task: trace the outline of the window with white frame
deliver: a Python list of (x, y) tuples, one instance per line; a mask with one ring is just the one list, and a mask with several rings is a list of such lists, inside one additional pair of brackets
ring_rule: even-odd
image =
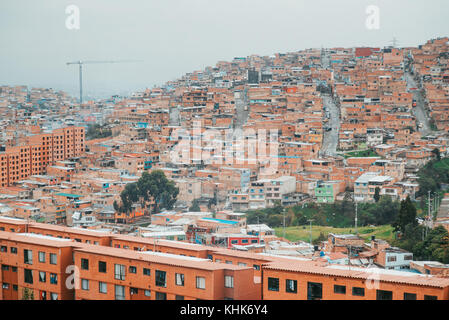
[(38, 257), (40, 263), (45, 263), (45, 252), (40, 252), (39, 250)]
[(106, 294), (107, 292), (107, 284), (103, 282), (99, 282), (99, 292), (102, 293)]
[(115, 265), (115, 279), (120, 280), (125, 280), (125, 269), (126, 269), (124, 265), (116, 264)]
[(53, 253), (50, 253), (50, 264), (56, 265), (57, 263), (57, 255)]
[(118, 300), (125, 300), (125, 287), (120, 285), (115, 285), (115, 299)]
[(233, 288), (234, 284), (234, 280), (233, 276), (225, 276), (225, 287), (228, 288)]
[(205, 279), (206, 278), (197, 276), (196, 279), (196, 288), (201, 289), (205, 289)]
[(82, 282), (82, 290), (87, 290), (85, 291), (89, 290), (89, 280), (86, 279), (82, 279), (81, 284)]
[(180, 286), (184, 286), (184, 274), (182, 274), (176, 273), (175, 277), (176, 285)]

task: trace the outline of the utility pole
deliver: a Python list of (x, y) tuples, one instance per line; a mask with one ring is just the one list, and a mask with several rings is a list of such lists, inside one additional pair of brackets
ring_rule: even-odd
[(312, 221), (314, 221), (314, 219), (309, 219), (308, 221), (310, 224), (310, 244), (312, 244)]
[(285, 240), (285, 208), (283, 211), (283, 237)]
[(431, 215), (431, 201), (430, 194), (431, 196), (431, 192), (429, 189), (428, 194), (428, 218), (426, 219), (427, 221), (426, 226), (425, 230), (426, 228), (426, 238), (427, 236), (429, 220)]

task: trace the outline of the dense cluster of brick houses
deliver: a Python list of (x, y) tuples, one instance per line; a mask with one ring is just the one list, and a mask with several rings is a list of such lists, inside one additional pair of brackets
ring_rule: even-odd
[[(20, 290), (6, 292), (10, 287), (33, 288), (36, 294), (64, 298), (103, 298), (100, 291), (55, 289), (51, 291), (37, 281), (39, 271), (58, 274), (62, 285), (63, 268), (71, 263), (79, 266), (86, 282), (107, 287), (108, 298), (126, 297), (143, 298), (181, 297), (202, 299), (289, 298), (376, 298), (375, 291), (366, 291), (366, 295), (354, 294), (353, 287), (360, 288), (366, 274), (357, 275), (358, 270), (375, 264), (385, 282), (384, 291), (392, 291), (395, 299), (403, 298), (403, 292), (422, 299), (424, 292), (410, 289), (428, 285), (428, 296), (448, 299), (447, 285), (433, 287), (438, 282), (421, 276), (397, 275), (389, 269), (413, 269), (442, 276), (448, 268), (435, 262), (415, 262), (409, 253), (375, 239), (368, 245), (356, 236), (357, 259), (348, 252), (349, 234), (341, 251), (332, 243), (316, 249), (308, 243), (291, 243), (274, 235), (273, 229), (265, 225), (247, 225), (244, 211), (281, 204), (287, 206), (313, 201), (327, 204), (343, 198), (346, 191), (353, 193), (355, 201), (373, 201), (376, 190), (395, 199), (414, 198), (418, 188), (416, 171), (434, 157), (447, 155), (449, 142), (448, 93), (448, 37), (429, 40), (424, 46), (405, 48), (347, 48), (311, 49), (269, 56), (238, 57), (185, 75), (180, 79), (125, 97), (114, 96), (108, 99), (80, 104), (63, 92), (22, 86), (0, 86), (0, 216), (18, 218), (27, 226), (46, 223), (47, 231), (20, 230), (18, 234), (2, 236), (7, 248), (17, 245), (19, 257), (0, 255), (6, 266), (1, 279), (8, 279), (2, 297), (20, 297)], [(188, 287), (157, 291), (140, 287), (142, 272), (130, 276), (135, 286), (124, 285), (110, 274), (90, 274), (81, 267), (80, 259), (117, 265), (134, 260), (133, 270), (156, 264), (174, 281), (180, 261), (194, 270), (203, 272), (208, 289), (203, 291)], [(137, 202), (129, 213), (115, 211), (114, 202), (120, 203), (120, 193), (128, 183), (136, 182), (143, 172), (158, 169), (177, 184), (179, 194), (173, 210), (151, 215)], [(41, 245), (58, 253), (57, 265), (41, 270), (23, 264), (23, 250), (39, 251)], [(182, 248), (203, 248), (203, 254), (192, 259), (172, 256), (176, 251), (146, 252), (153, 246), (183, 241)], [(112, 245), (114, 239), (126, 235), (148, 247), (144, 252), (130, 252)], [(104, 239), (81, 244), (54, 238), (77, 232), (101, 235)], [(225, 266), (215, 259), (218, 254), (248, 258), (246, 267)], [(112, 132), (110, 137), (87, 140), (87, 127), (97, 123)], [(441, 204), (436, 225), (449, 226), (446, 199)], [(235, 277), (241, 285), (252, 289), (251, 294), (238, 287), (228, 290), (222, 277)], [(24, 269), (34, 275), (34, 285), (24, 282)], [(64, 229), (65, 235), (48, 232), (69, 226), (86, 230)], [(259, 281), (248, 283), (248, 273), (255, 273)], [(200, 208), (199, 212), (189, 211), (194, 201)], [(98, 252), (96, 243), (110, 248)], [(313, 272), (315, 281), (305, 281)], [(32, 242), (37, 246), (30, 249), (24, 248)], [(332, 277), (339, 283), (329, 284)], [(19, 270), (19, 278), (11, 270)], [(329, 237), (338, 242), (339, 236)]]

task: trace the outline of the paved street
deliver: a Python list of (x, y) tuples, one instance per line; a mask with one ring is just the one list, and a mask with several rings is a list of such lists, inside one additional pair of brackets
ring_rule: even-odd
[(327, 111), (329, 112), (330, 116), (329, 120), (326, 126), (329, 126), (333, 129), (329, 131), (324, 131), (323, 143), (321, 150), (322, 155), (336, 155), (336, 151), (338, 144), (338, 135), (340, 124), (340, 120), (339, 109), (334, 102), (330, 95), (323, 95), (323, 104)]
[(247, 100), (247, 96), (246, 89), (243, 91), (233, 93), (235, 94), (236, 116), (235, 128), (242, 128), (243, 124), (245, 124), (247, 120), (249, 113), (249, 109), (245, 110), (245, 107), (249, 106), (248, 105)]
[[(424, 102), (424, 98), (420, 90), (414, 90), (413, 93), (413, 99), (415, 99), (417, 103), (417, 106), (413, 108), (412, 112), (417, 120), (417, 124), (419, 123), (423, 124), (421, 128), (418, 127), (419, 132), (423, 133), (425, 135), (430, 134), (431, 132), (429, 121), (429, 118), (426, 111)], [(406, 72), (405, 77), (407, 84), (407, 89), (416, 88), (420, 89), (417, 84), (412, 75), (408, 72)]]

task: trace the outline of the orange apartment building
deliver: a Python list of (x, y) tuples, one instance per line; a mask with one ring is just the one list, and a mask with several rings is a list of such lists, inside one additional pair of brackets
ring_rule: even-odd
[(9, 186), (14, 183), (27, 178), (31, 175), (37, 175), (45, 173), (47, 166), (55, 164), (56, 161), (64, 160), (81, 155), (84, 151), (85, 141), (85, 131), (84, 127), (68, 127), (55, 130), (51, 133), (38, 134), (26, 137), (25, 144), (20, 146), (6, 147), (4, 151), (0, 153), (0, 187), (4, 187)]
[[(176, 300), (192, 300), (197, 299), (220, 300), (230, 299), (234, 300), (260, 300), (260, 283), (254, 283), (253, 267), (215, 263), (208, 259), (150, 251), (143, 252), (107, 247), (89, 244), (79, 243), (69, 240), (35, 234), (19, 234), (1, 231), (0, 236), (0, 262), (2, 266), (0, 281), (2, 285), (0, 300), (13, 300), (22, 299), (26, 290), (34, 295), (34, 300), (78, 300), (82, 299), (99, 300)], [(77, 266), (79, 279), (73, 282), (74, 287), (67, 287), (66, 282), (71, 273), (68, 266)]]
[(102, 248), (101, 254), (96, 246), (87, 246), (75, 250), (74, 256), (75, 264), (80, 266), (81, 289), (76, 291), (76, 299), (113, 300), (221, 300), (229, 299), (236, 300), (244, 299), (260, 300), (260, 284), (254, 283), (252, 268), (234, 265), (215, 263), (207, 259), (156, 252), (137, 252), (125, 249), (107, 248)]
[(262, 300), (269, 300), (445, 300), (449, 299), (449, 279), (439, 278), (431, 278), (421, 275), (411, 277), (389, 270), (385, 273), (381, 271), (371, 273), (359, 268), (344, 266), (323, 266), (314, 262), (302, 261), (295, 263), (280, 261), (264, 266), (263, 271), (263, 287)]

